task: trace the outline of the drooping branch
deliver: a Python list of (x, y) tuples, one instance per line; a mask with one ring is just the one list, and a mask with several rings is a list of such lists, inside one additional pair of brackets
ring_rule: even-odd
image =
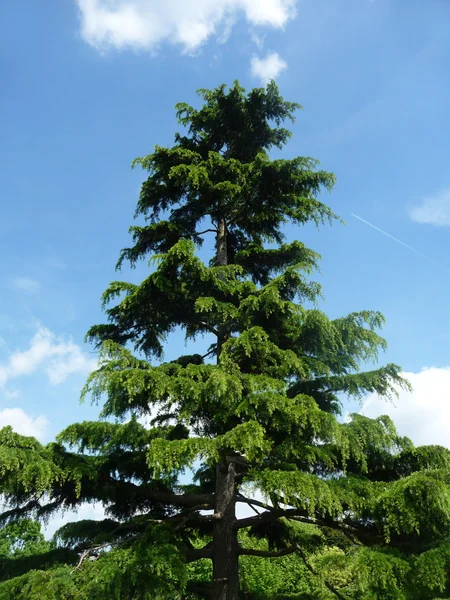
[(235, 524), (235, 529), (241, 529), (266, 524), (281, 518), (285, 518), (302, 522), (320, 527), (324, 527), (340, 531), (354, 543), (365, 543), (371, 545), (377, 544), (382, 541), (382, 537), (377, 531), (368, 531), (364, 528), (358, 528), (356, 524), (352, 524), (327, 518), (311, 516), (309, 512), (296, 508), (276, 509), (269, 505), (259, 501), (245, 498), (244, 496), (238, 495), (239, 501), (265, 509), (265, 512), (257, 514), (254, 516), (237, 520)]
[(371, 531), (364, 528), (360, 528), (355, 524), (350, 524), (343, 521), (335, 521), (331, 519), (321, 518), (307, 517), (300, 515), (293, 515), (288, 518), (294, 520), (309, 524), (336, 530), (344, 534), (348, 539), (354, 543), (365, 543), (369, 545), (376, 545), (381, 543), (383, 539), (382, 535), (375, 531)]
[[(5, 523), (22, 517), (26, 517), (41, 509), (41, 505), (38, 499), (34, 498), (22, 506), (16, 506), (10, 510), (5, 511), (0, 514), (0, 523)], [(8, 506), (8, 502), (3, 498), (2, 499), (4, 507)]]
[[(307, 511), (295, 508), (279, 509), (258, 500), (247, 498), (238, 492), (238, 501), (259, 507), (266, 511), (258, 516), (242, 519), (238, 521), (238, 528), (250, 527), (263, 522), (267, 523), (282, 517), (303, 522), (320, 527), (324, 527), (340, 531), (354, 543), (364, 543), (372, 545), (381, 543), (383, 539), (382, 535), (374, 529), (368, 530), (367, 526), (361, 527), (356, 522), (342, 521), (338, 521), (321, 516), (313, 516)], [(280, 499), (281, 504), (288, 505), (284, 498)]]
[(330, 591), (340, 600), (350, 600), (342, 594), (331, 584), (324, 579), (312, 566), (309, 562), (306, 555), (301, 547), (297, 544), (296, 549), (297, 554), (302, 558), (302, 560), (306, 567), (311, 573), (311, 574), (320, 579), (327, 588)]

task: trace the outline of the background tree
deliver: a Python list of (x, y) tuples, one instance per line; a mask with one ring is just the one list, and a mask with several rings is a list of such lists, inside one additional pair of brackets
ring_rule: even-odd
[[(87, 337), (99, 347), (100, 366), (89, 378), (82, 395), (103, 403), (102, 420), (71, 425), (46, 447), (7, 428), (0, 432), (0, 488), (12, 506), (5, 520), (29, 514), (39, 518), (85, 502), (101, 502), (108, 512), (108, 520), (68, 524), (57, 533), (56, 547), (66, 552), (64, 566), (34, 570), (8, 582), (10, 597), (21, 598), (19, 589), (27, 589), (28, 598), (64, 589), (65, 598), (175, 599), (187, 594), (219, 600), (236, 600), (247, 593), (245, 587), (252, 579), (250, 561), (294, 559), (310, 580), (299, 597), (378, 598), (432, 597), (447, 588), (445, 538), (450, 523), (449, 452), (437, 447), (414, 449), (409, 439), (399, 437), (387, 416), (372, 420), (355, 414), (345, 423), (338, 421), (341, 394), (359, 398), (368, 391), (390, 398), (399, 386), (407, 386), (396, 364), (361, 372), (361, 364), (375, 361), (386, 343), (378, 332), (384, 321), (379, 312), (364, 311), (331, 320), (314, 305), (321, 288), (308, 279), (319, 257), (299, 241), (285, 241), (284, 224), (322, 223), (336, 218), (318, 198), (322, 189), (331, 189), (335, 179), (310, 158), (270, 159), (269, 150), (285, 145), (290, 134), (282, 125), (299, 106), (283, 100), (275, 84), (247, 93), (237, 83), (230, 89), (201, 90), (202, 106), (198, 109), (180, 103), (176, 112), (185, 132), (176, 135), (173, 148), (160, 148), (135, 162), (147, 171), (136, 212), (145, 222), (131, 228), (133, 245), (122, 252), (119, 264), (150, 258), (155, 267), (141, 284), (113, 281), (102, 297), (109, 323), (92, 327)], [(206, 336), (210, 348), (164, 362), (164, 348), (172, 333), (181, 327), (190, 342)], [(211, 233), (216, 238), (208, 265), (195, 254)], [(240, 503), (252, 509), (252, 515), (239, 518), (235, 506)], [(192, 483), (182, 476), (189, 469), (195, 470)], [(418, 577), (432, 564), (433, 577)], [(243, 585), (239, 581), (239, 560)]]
[(50, 544), (45, 539), (41, 531), (41, 526), (39, 522), (28, 519), (19, 519), (9, 523), (0, 529), (0, 560), (4, 558), (13, 558), (27, 556), (44, 553), (50, 550)]

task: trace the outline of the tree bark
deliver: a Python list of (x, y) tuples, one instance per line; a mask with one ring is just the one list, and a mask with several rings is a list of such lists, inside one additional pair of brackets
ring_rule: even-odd
[[(213, 529), (213, 546), (212, 550), (213, 570), (213, 600), (239, 600), (239, 547), (235, 525), (236, 521), (236, 462), (225, 457), (216, 467), (215, 508), (215, 519)], [(224, 266), (228, 264), (227, 230), (225, 217), (221, 217), (217, 224), (216, 247), (216, 266)], [(218, 332), (217, 347), (217, 359), (219, 359), (223, 343), (227, 336), (222, 332)]]
[[(225, 217), (220, 217), (217, 224), (216, 245), (216, 266), (226, 266), (228, 263), (227, 229)], [(219, 358), (222, 350), (222, 347), (227, 337), (223, 331), (219, 331), (217, 334), (217, 344), (216, 348), (217, 362), (219, 362)], [(223, 280), (226, 278), (221, 274), (220, 273), (219, 278)]]
[(213, 529), (213, 549), (212, 553), (213, 563), (213, 600), (239, 600), (239, 574), (238, 570), (239, 548), (237, 537), (237, 531), (235, 527), (236, 517), (235, 509), (236, 501), (236, 464), (227, 460), (222, 462), (216, 467), (215, 513), (217, 517)]
[(218, 222), (217, 232), (216, 239), (216, 265), (221, 266), (227, 265), (228, 261), (227, 236), (227, 232), (226, 221), (224, 217), (221, 217)]

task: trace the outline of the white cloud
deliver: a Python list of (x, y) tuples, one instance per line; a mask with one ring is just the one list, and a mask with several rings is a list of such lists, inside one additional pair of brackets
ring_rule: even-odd
[(361, 412), (367, 416), (374, 417), (384, 414), (390, 415), (400, 434), (408, 436), (417, 445), (431, 445), (435, 444), (450, 447), (450, 367), (445, 368), (425, 368), (418, 373), (405, 373), (404, 375), (410, 382), (413, 387), (413, 393), (401, 391), (398, 399), (393, 402), (388, 402), (372, 395), (365, 401)]
[(450, 187), (433, 196), (424, 198), (420, 204), (410, 210), (410, 216), (413, 221), (424, 224), (429, 224), (439, 226), (450, 226)]
[(12, 288), (30, 293), (36, 292), (40, 287), (39, 281), (29, 277), (17, 277), (12, 280)]
[(253, 26), (267, 26), (275, 28), (283, 28), (289, 20), (295, 17), (297, 0), (133, 0), (76, 0), (81, 14), (81, 33), (86, 42), (101, 50), (112, 48), (120, 49), (127, 48), (155, 50), (163, 41), (182, 46), (183, 52), (193, 52), (213, 35), (222, 41), (228, 36), (234, 22), (243, 17)]
[(16, 378), (33, 374), (39, 369), (45, 371), (51, 384), (56, 385), (66, 380), (69, 375), (76, 373), (81, 373), (85, 374), (96, 368), (97, 361), (87, 356), (78, 345), (70, 341), (66, 341), (56, 336), (46, 328), (41, 327), (31, 340), (27, 350), (12, 353), (4, 364), (0, 363), (0, 387), (2, 387), (9, 381)]
[(67, 523), (75, 522), (83, 520), (102, 520), (106, 518), (105, 511), (102, 505), (99, 503), (97, 504), (83, 504), (76, 510), (65, 511), (55, 515), (44, 529), (44, 534), (47, 539), (51, 538), (57, 530)]
[(20, 408), (6, 408), (0, 411), (0, 429), (9, 425), (18, 433), (22, 435), (31, 436), (41, 440), (44, 438), (47, 431), (48, 421), (46, 417), (41, 415), (36, 418), (33, 418)]
[(257, 47), (261, 52), (262, 50), (264, 45), (265, 37), (263, 36), (258, 35), (254, 30), (250, 30), (250, 37), (252, 41)]
[(251, 72), (252, 76), (259, 78), (264, 85), (272, 79), (276, 79), (281, 72), (287, 68), (287, 63), (275, 52), (267, 54), (264, 58), (259, 58), (258, 56), (254, 55), (251, 60)]

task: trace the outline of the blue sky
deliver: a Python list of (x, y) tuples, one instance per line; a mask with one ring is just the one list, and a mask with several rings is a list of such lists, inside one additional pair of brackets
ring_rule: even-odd
[[(303, 240), (321, 253), (326, 312), (334, 317), (365, 308), (378, 309), (386, 315), (389, 350), (383, 360), (400, 364), (413, 380), (415, 393), (401, 396), (395, 407), (370, 398), (364, 407), (368, 415), (390, 412), (401, 430), (419, 443), (445, 442), (450, 419), (450, 310), (450, 225), (449, 116), (450, 5), (444, 0), (320, 0), (164, 0), (67, 0), (0, 2), (0, 75), (3, 83), (0, 98), (0, 253), (0, 425), (11, 423), (19, 430), (47, 440), (72, 421), (95, 417), (96, 409), (78, 405), (79, 392), (94, 361), (93, 350), (82, 342), (88, 326), (103, 321), (99, 297), (111, 279), (117, 278), (114, 268), (120, 249), (126, 245), (143, 173), (130, 171), (131, 159), (151, 152), (154, 144), (169, 145), (177, 128), (173, 107), (177, 101), (196, 102), (195, 89), (239, 80), (247, 89), (275, 76), (284, 96), (305, 106), (293, 128), (294, 136), (284, 155), (311, 155), (338, 176), (335, 191), (323, 198), (348, 223), (317, 231), (309, 227), (288, 230), (288, 237)], [(425, 255), (421, 256), (352, 216), (352, 212)], [(145, 272), (143, 266), (130, 276), (138, 280)]]

